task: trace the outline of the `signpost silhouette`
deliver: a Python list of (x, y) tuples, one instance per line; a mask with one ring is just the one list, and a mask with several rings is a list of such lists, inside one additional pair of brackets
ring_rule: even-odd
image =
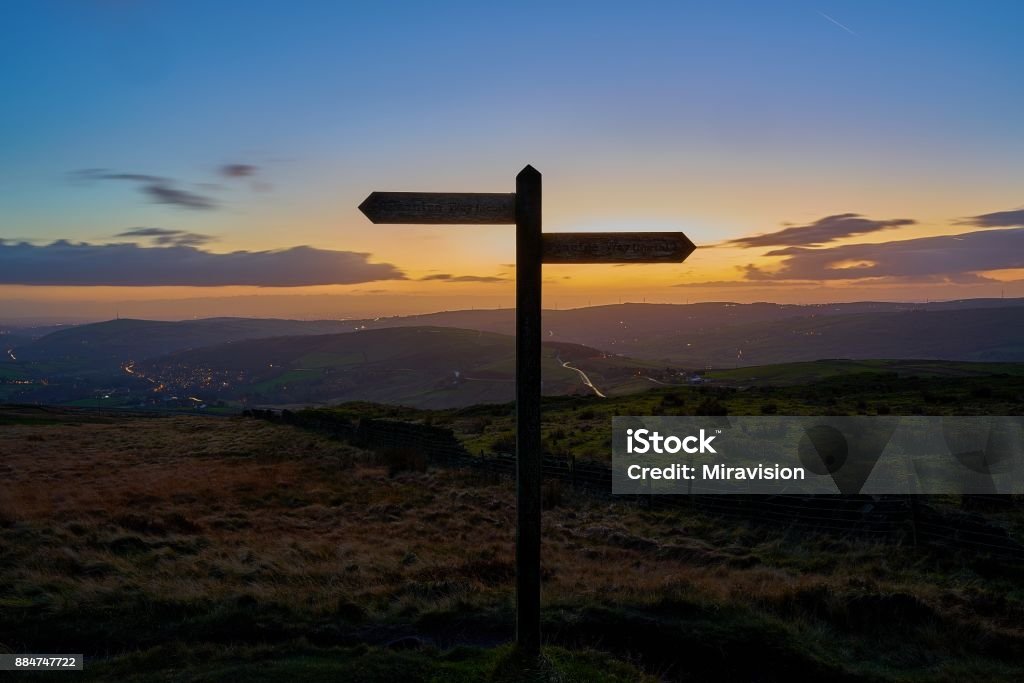
[(541, 290), (543, 263), (676, 263), (684, 261), (696, 247), (682, 232), (602, 233), (542, 233), (542, 175), (529, 164), (516, 177), (515, 193), (450, 193), (372, 192), (358, 208), (375, 224), (516, 224), (516, 450), (517, 525), (516, 530), (516, 643), (525, 653), (538, 654), (541, 646), (540, 605), (541, 490), (542, 466), (541, 421)]

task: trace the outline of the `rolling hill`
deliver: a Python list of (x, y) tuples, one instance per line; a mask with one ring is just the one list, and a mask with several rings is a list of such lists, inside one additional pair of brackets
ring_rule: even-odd
[[(60, 329), (39, 338), (5, 345), (0, 363), (0, 399), (65, 403), (109, 395), (113, 388), (135, 396), (151, 390), (134, 372), (148, 373), (176, 392), (280, 404), (361, 398), (436, 407), (511, 399), (513, 313), (512, 309), (439, 312), (429, 315), (361, 320), (311, 321), (231, 318), (179, 321), (117, 320)], [(715, 370), (832, 359), (936, 360), (1007, 363), (1024, 361), (1024, 299), (989, 299), (915, 304), (876, 302), (814, 306), (714, 303), (686, 305), (632, 304), (544, 312), (544, 325), (550, 394), (587, 389), (577, 367), (604, 393), (634, 392), (661, 382), (679, 383), (679, 370)], [(580, 347), (587, 349), (576, 368), (561, 365), (574, 360)]]
[[(696, 364), (729, 362), (746, 365), (874, 354), (887, 358), (938, 358), (984, 360), (1014, 360), (1023, 334), (1024, 299), (976, 299), (922, 304), (871, 302), (817, 305), (708, 303), (690, 304), (628, 304), (544, 311), (545, 340), (575, 343), (634, 357)], [(11, 337), (19, 360), (69, 371), (106, 368), (180, 351), (247, 339), (326, 334), (399, 327), (451, 327), (507, 334), (514, 334), (514, 309), (446, 311), (422, 315), (353, 320), (302, 320), (223, 318), (178, 321), (118, 320), (63, 328), (34, 340)], [(980, 326), (985, 331), (964, 335), (963, 323)], [(800, 336), (819, 337), (814, 343), (792, 342)], [(851, 344), (851, 339), (870, 339), (874, 342)], [(952, 339), (949, 331), (957, 330), (961, 340)], [(927, 333), (919, 327), (925, 320)], [(741, 348), (745, 357), (736, 359)]]
[[(686, 305), (652, 304), (629, 304), (544, 312), (545, 339), (583, 344), (618, 354), (692, 368), (735, 367), (837, 358), (929, 359), (1006, 362), (1024, 361), (1024, 300), (983, 299), (921, 304), (874, 302), (804, 306), (763, 303), (750, 304), (710, 303)], [(359, 322), (361, 326), (381, 328), (414, 323), (463, 327), (505, 333), (513, 331), (514, 315), (512, 310), (460, 311)]]
[[(1024, 361), (1024, 307), (1021, 300), (994, 299), (924, 304), (869, 303), (802, 306), (771, 304), (697, 304), (691, 305), (633, 304), (544, 312), (545, 339), (584, 344), (619, 354), (693, 368), (747, 366), (835, 358), (935, 359), (977, 361)], [(511, 325), (511, 314), (503, 311), (465, 311), (417, 317), (438, 324), (457, 321), (468, 328), (502, 331)], [(391, 324), (395, 319), (377, 321), (376, 325)]]
[[(669, 338), (673, 335), (712, 334), (737, 326), (765, 324), (787, 320), (816, 319), (827, 317), (893, 313), (917, 311), (945, 313), (967, 310), (1024, 309), (1024, 299), (971, 299), (965, 300), (926, 303), (884, 302), (864, 302), (806, 305), (764, 303), (739, 304), (728, 302), (713, 302), (689, 304), (651, 304), (631, 303), (560, 310), (547, 309), (543, 313), (546, 338), (583, 344), (609, 350), (617, 346), (639, 347), (642, 352), (648, 340)], [(507, 334), (514, 334), (514, 309), (509, 309), (446, 311), (422, 315), (353, 321), (354, 326), (369, 329), (400, 326), (426, 325), (477, 329)]]
[(185, 321), (161, 321), (121, 319), (59, 329), (36, 340), (21, 343), (14, 349), (19, 361), (44, 374), (85, 373), (91, 374), (117, 371), (121, 364), (130, 361), (139, 361), (181, 350), (209, 346), (234, 341), (290, 335), (325, 334), (353, 330), (353, 324), (345, 321), (304, 321), (273, 319), (211, 318)]
[[(160, 384), (172, 392), (245, 401), (249, 404), (280, 404), (366, 400), (436, 408), (511, 401), (514, 395), (514, 339), (510, 336), (480, 331), (438, 327), (406, 327), (337, 334), (248, 340), (175, 353), (135, 365), (132, 372)], [(654, 363), (607, 355), (594, 348), (561, 342), (545, 343), (543, 365), (545, 394), (592, 393), (577, 368), (603, 393), (627, 392), (651, 386), (645, 375), (662, 376), (666, 369)]]
[[(939, 310), (918, 310), (793, 318), (652, 338), (643, 343), (644, 357), (666, 358), (675, 363), (717, 367), (760, 365), (835, 358), (858, 359), (899, 359), (1010, 362), (1024, 362), (1024, 307)], [(622, 345), (627, 352), (632, 351), (637, 344)]]

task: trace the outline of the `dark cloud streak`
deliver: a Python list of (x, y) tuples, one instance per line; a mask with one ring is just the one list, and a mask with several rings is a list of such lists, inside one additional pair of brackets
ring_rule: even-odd
[(758, 247), (788, 245), (793, 246), (816, 246), (843, 238), (887, 229), (916, 224), (913, 219), (872, 220), (855, 213), (843, 213), (824, 217), (813, 223), (801, 226), (792, 226), (776, 232), (739, 238), (727, 242), (724, 244), (745, 247)]
[(232, 179), (237, 178), (243, 178), (250, 177), (256, 174), (259, 168), (254, 165), (238, 163), (230, 163), (220, 167), (219, 172), (223, 177)]
[(961, 220), (959, 224), (971, 225), (990, 228), (999, 227), (1024, 227), (1024, 209), (1013, 210), (996, 212), (980, 215)]
[(367, 253), (324, 250), (303, 245), (276, 251), (215, 253), (187, 245), (148, 247), (130, 243), (98, 245), (61, 240), (42, 247), (25, 242), (13, 243), (0, 240), (0, 284), (71, 286), (180, 286), (213, 287), (239, 285), (266, 287), (291, 287), (339, 284), (353, 284), (376, 281), (408, 279), (397, 267), (388, 263), (370, 263)]
[(150, 197), (153, 202), (180, 206), (185, 208), (207, 210), (217, 208), (217, 204), (211, 199), (202, 195), (173, 187), (168, 185), (157, 183), (145, 185), (141, 188), (142, 192)]
[(215, 237), (203, 234), (184, 231), (152, 227), (138, 227), (116, 234), (115, 237), (139, 237), (150, 238), (152, 242), (158, 245), (183, 246), (198, 246), (216, 241)]
[(106, 180), (135, 182), (139, 184), (138, 190), (155, 203), (168, 204), (194, 210), (212, 210), (218, 208), (216, 201), (209, 197), (178, 188), (173, 180), (155, 175), (132, 173), (121, 173), (111, 172), (104, 169), (86, 169), (70, 173), (73, 180), (82, 181), (91, 181)]
[(804, 281), (855, 280), (885, 278), (906, 282), (945, 282), (968, 283), (986, 281), (980, 272), (1024, 268), (1024, 228), (978, 231), (957, 235), (925, 237), (877, 244), (852, 244), (829, 248), (813, 249), (790, 247), (771, 251), (764, 255), (785, 257), (777, 271), (765, 271), (753, 264), (744, 268), (746, 281), (795, 280)]
[(482, 276), (466, 275), (458, 276), (446, 273), (428, 275), (418, 279), (422, 281), (468, 282), (490, 283), (507, 281), (507, 278), (495, 276)]

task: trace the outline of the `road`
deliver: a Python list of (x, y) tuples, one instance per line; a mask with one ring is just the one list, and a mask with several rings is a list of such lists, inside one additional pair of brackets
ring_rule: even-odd
[[(562, 366), (568, 369), (573, 370), (579, 374), (582, 381), (586, 386), (593, 390), (598, 397), (607, 398), (591, 381), (584, 371), (571, 365), (567, 360), (566, 362), (562, 362)], [(557, 358), (560, 362), (561, 358)]]
[(122, 365), (122, 370), (128, 374), (146, 380), (153, 384), (159, 384), (155, 380), (149, 377), (136, 373), (134, 369), (135, 363), (134, 361), (128, 361)]

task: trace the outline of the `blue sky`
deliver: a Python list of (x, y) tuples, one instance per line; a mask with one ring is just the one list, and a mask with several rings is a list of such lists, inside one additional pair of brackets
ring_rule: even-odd
[[(0, 7), (0, 88), (6, 95), (0, 118), (0, 238), (101, 243), (134, 226), (152, 226), (212, 235), (219, 251), (283, 249), (300, 245), (367, 253), (418, 278), (431, 270), (438, 252), (448, 257), (439, 270), (489, 275), (506, 259), (510, 240), (500, 227), (452, 237), (370, 227), (354, 209), (372, 189), (504, 190), (522, 164), (531, 163), (545, 172), (548, 229), (644, 229), (674, 225), (703, 245), (850, 212), (882, 220), (914, 218), (907, 239), (954, 232), (957, 218), (1017, 208), (1023, 203), (1024, 55), (1019, 48), (1024, 5), (1014, 2), (782, 2), (454, 3), (61, 1), (39, 0)], [(75, 182), (69, 174), (85, 169), (160, 177), (177, 189), (216, 198), (217, 210), (199, 211), (149, 201), (132, 181)], [(708, 250), (677, 271), (657, 270), (659, 281), (718, 281), (757, 254)], [(252, 165), (253, 177), (228, 180), (217, 170), (230, 163)]]

